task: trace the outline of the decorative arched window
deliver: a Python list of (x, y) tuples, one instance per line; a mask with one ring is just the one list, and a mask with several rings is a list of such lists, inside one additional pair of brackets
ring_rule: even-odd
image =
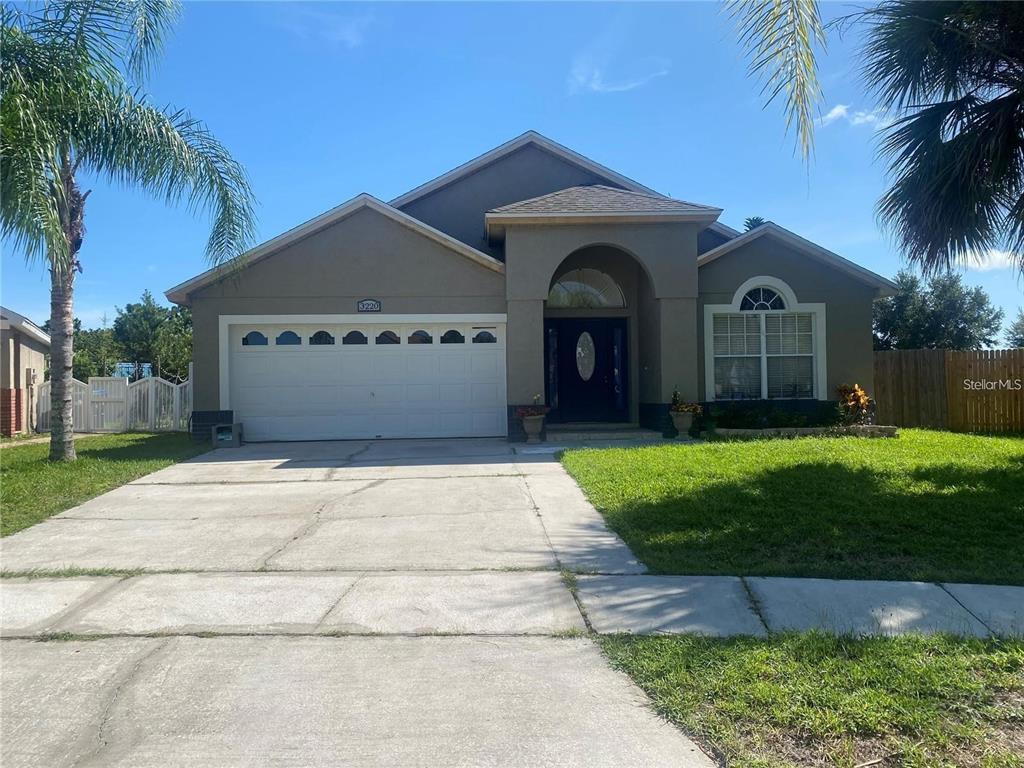
[(301, 345), (301, 337), (293, 331), (287, 330), (278, 335), (275, 341), (275, 345)]
[(440, 341), (441, 344), (462, 344), (466, 341), (464, 335), (457, 330), (451, 329), (442, 334)]
[(433, 339), (429, 332), (422, 330), (416, 330), (408, 336), (408, 344), (414, 345), (425, 344), (433, 344)]
[(763, 287), (759, 287), (750, 290), (743, 296), (740, 306), (740, 311), (758, 311), (781, 310), (786, 309), (785, 301), (779, 293), (770, 288)]
[(400, 344), (400, 338), (396, 332), (390, 330), (386, 330), (377, 335), (375, 342), (378, 345), (385, 345)]
[(627, 305), (622, 291), (614, 279), (607, 274), (598, 270), (589, 268), (579, 268), (563, 274), (550, 289), (547, 304), (551, 308), (622, 308)]
[(495, 335), (489, 331), (485, 330), (481, 330), (472, 338), (472, 343), (496, 343), (497, 339)]
[(368, 339), (366, 335), (357, 330), (352, 330), (343, 336), (342, 341), (342, 345), (364, 345), (368, 344)]
[(328, 332), (324, 330), (321, 330), (316, 332), (311, 336), (309, 341), (310, 345), (335, 345), (335, 338)]
[(813, 398), (820, 393), (824, 380), (824, 339), (820, 336), (825, 311), (818, 305), (800, 303), (790, 287), (781, 280), (770, 276), (757, 276), (737, 287), (732, 305), (706, 305), (705, 344), (709, 352), (708, 385), (709, 399), (723, 400), (750, 399), (800, 399)]
[(268, 345), (268, 337), (258, 331), (250, 331), (243, 337), (241, 342), (243, 346), (264, 346)]

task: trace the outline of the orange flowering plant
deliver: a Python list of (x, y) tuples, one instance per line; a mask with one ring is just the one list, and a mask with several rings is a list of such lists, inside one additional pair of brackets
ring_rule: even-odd
[(836, 389), (838, 395), (841, 409), (847, 421), (854, 424), (863, 423), (868, 420), (873, 401), (868, 394), (859, 384), (849, 385), (843, 384)]

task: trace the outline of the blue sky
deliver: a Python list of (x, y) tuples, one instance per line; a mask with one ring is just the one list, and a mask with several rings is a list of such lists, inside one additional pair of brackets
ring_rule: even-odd
[[(820, 68), (825, 94), (815, 160), (809, 169), (795, 153), (778, 107), (763, 109), (758, 84), (747, 76), (731, 23), (716, 4), (475, 4), (189, 3), (147, 88), (156, 103), (185, 107), (204, 120), (247, 168), (259, 201), (259, 240), (268, 239), (365, 190), (385, 201), (531, 128), (663, 193), (725, 208), (721, 221), (739, 228), (745, 216), (761, 215), (888, 277), (901, 266), (899, 255), (875, 221), (874, 206), (885, 187), (884, 167), (876, 158), (876, 130), (885, 118), (857, 84), (855, 40), (832, 40)], [(94, 190), (88, 202), (82, 274), (76, 285), (76, 314), (90, 327), (149, 289), (162, 300), (163, 291), (203, 270), (208, 221), (122, 188), (85, 178), (83, 186)], [(41, 323), (48, 317), (48, 280), (44, 270), (7, 246), (2, 253), (2, 302)], [(1024, 301), (1021, 284), (1009, 267), (967, 271), (967, 282), (982, 285), (1011, 318)], [(829, 4), (829, 17), (850, 11), (850, 5)]]

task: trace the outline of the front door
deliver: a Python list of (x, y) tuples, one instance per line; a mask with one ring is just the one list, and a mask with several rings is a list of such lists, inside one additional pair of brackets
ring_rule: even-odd
[(552, 410), (548, 417), (550, 422), (615, 422), (628, 420), (626, 322), (624, 318), (567, 318), (545, 320), (545, 369), (547, 401)]

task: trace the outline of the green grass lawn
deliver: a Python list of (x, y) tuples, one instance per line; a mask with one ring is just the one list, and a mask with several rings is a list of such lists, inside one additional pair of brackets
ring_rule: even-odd
[(905, 429), (897, 439), (829, 438), (719, 442), (623, 449), (569, 451), (561, 457), (564, 465), (613, 528), (652, 572), (667, 574), (727, 574), (1024, 584), (1024, 440)]
[(71, 463), (52, 463), (47, 460), (49, 448), (48, 443), (5, 447), (0, 454), (0, 535), (5, 536), (35, 524), (52, 515), (154, 471), (209, 450), (208, 446), (194, 444), (186, 433), (141, 434), (130, 433), (93, 437), (75, 442), (78, 461)]
[(808, 766), (938, 768), (973, 766), (980, 768), (1021, 768), (1024, 758), (1024, 642), (913, 636), (897, 638), (843, 638), (816, 633), (779, 635), (768, 639), (732, 638), (604, 636), (598, 640), (614, 665), (630, 674), (650, 696), (657, 710), (723, 756), (731, 768), (804, 768)]

